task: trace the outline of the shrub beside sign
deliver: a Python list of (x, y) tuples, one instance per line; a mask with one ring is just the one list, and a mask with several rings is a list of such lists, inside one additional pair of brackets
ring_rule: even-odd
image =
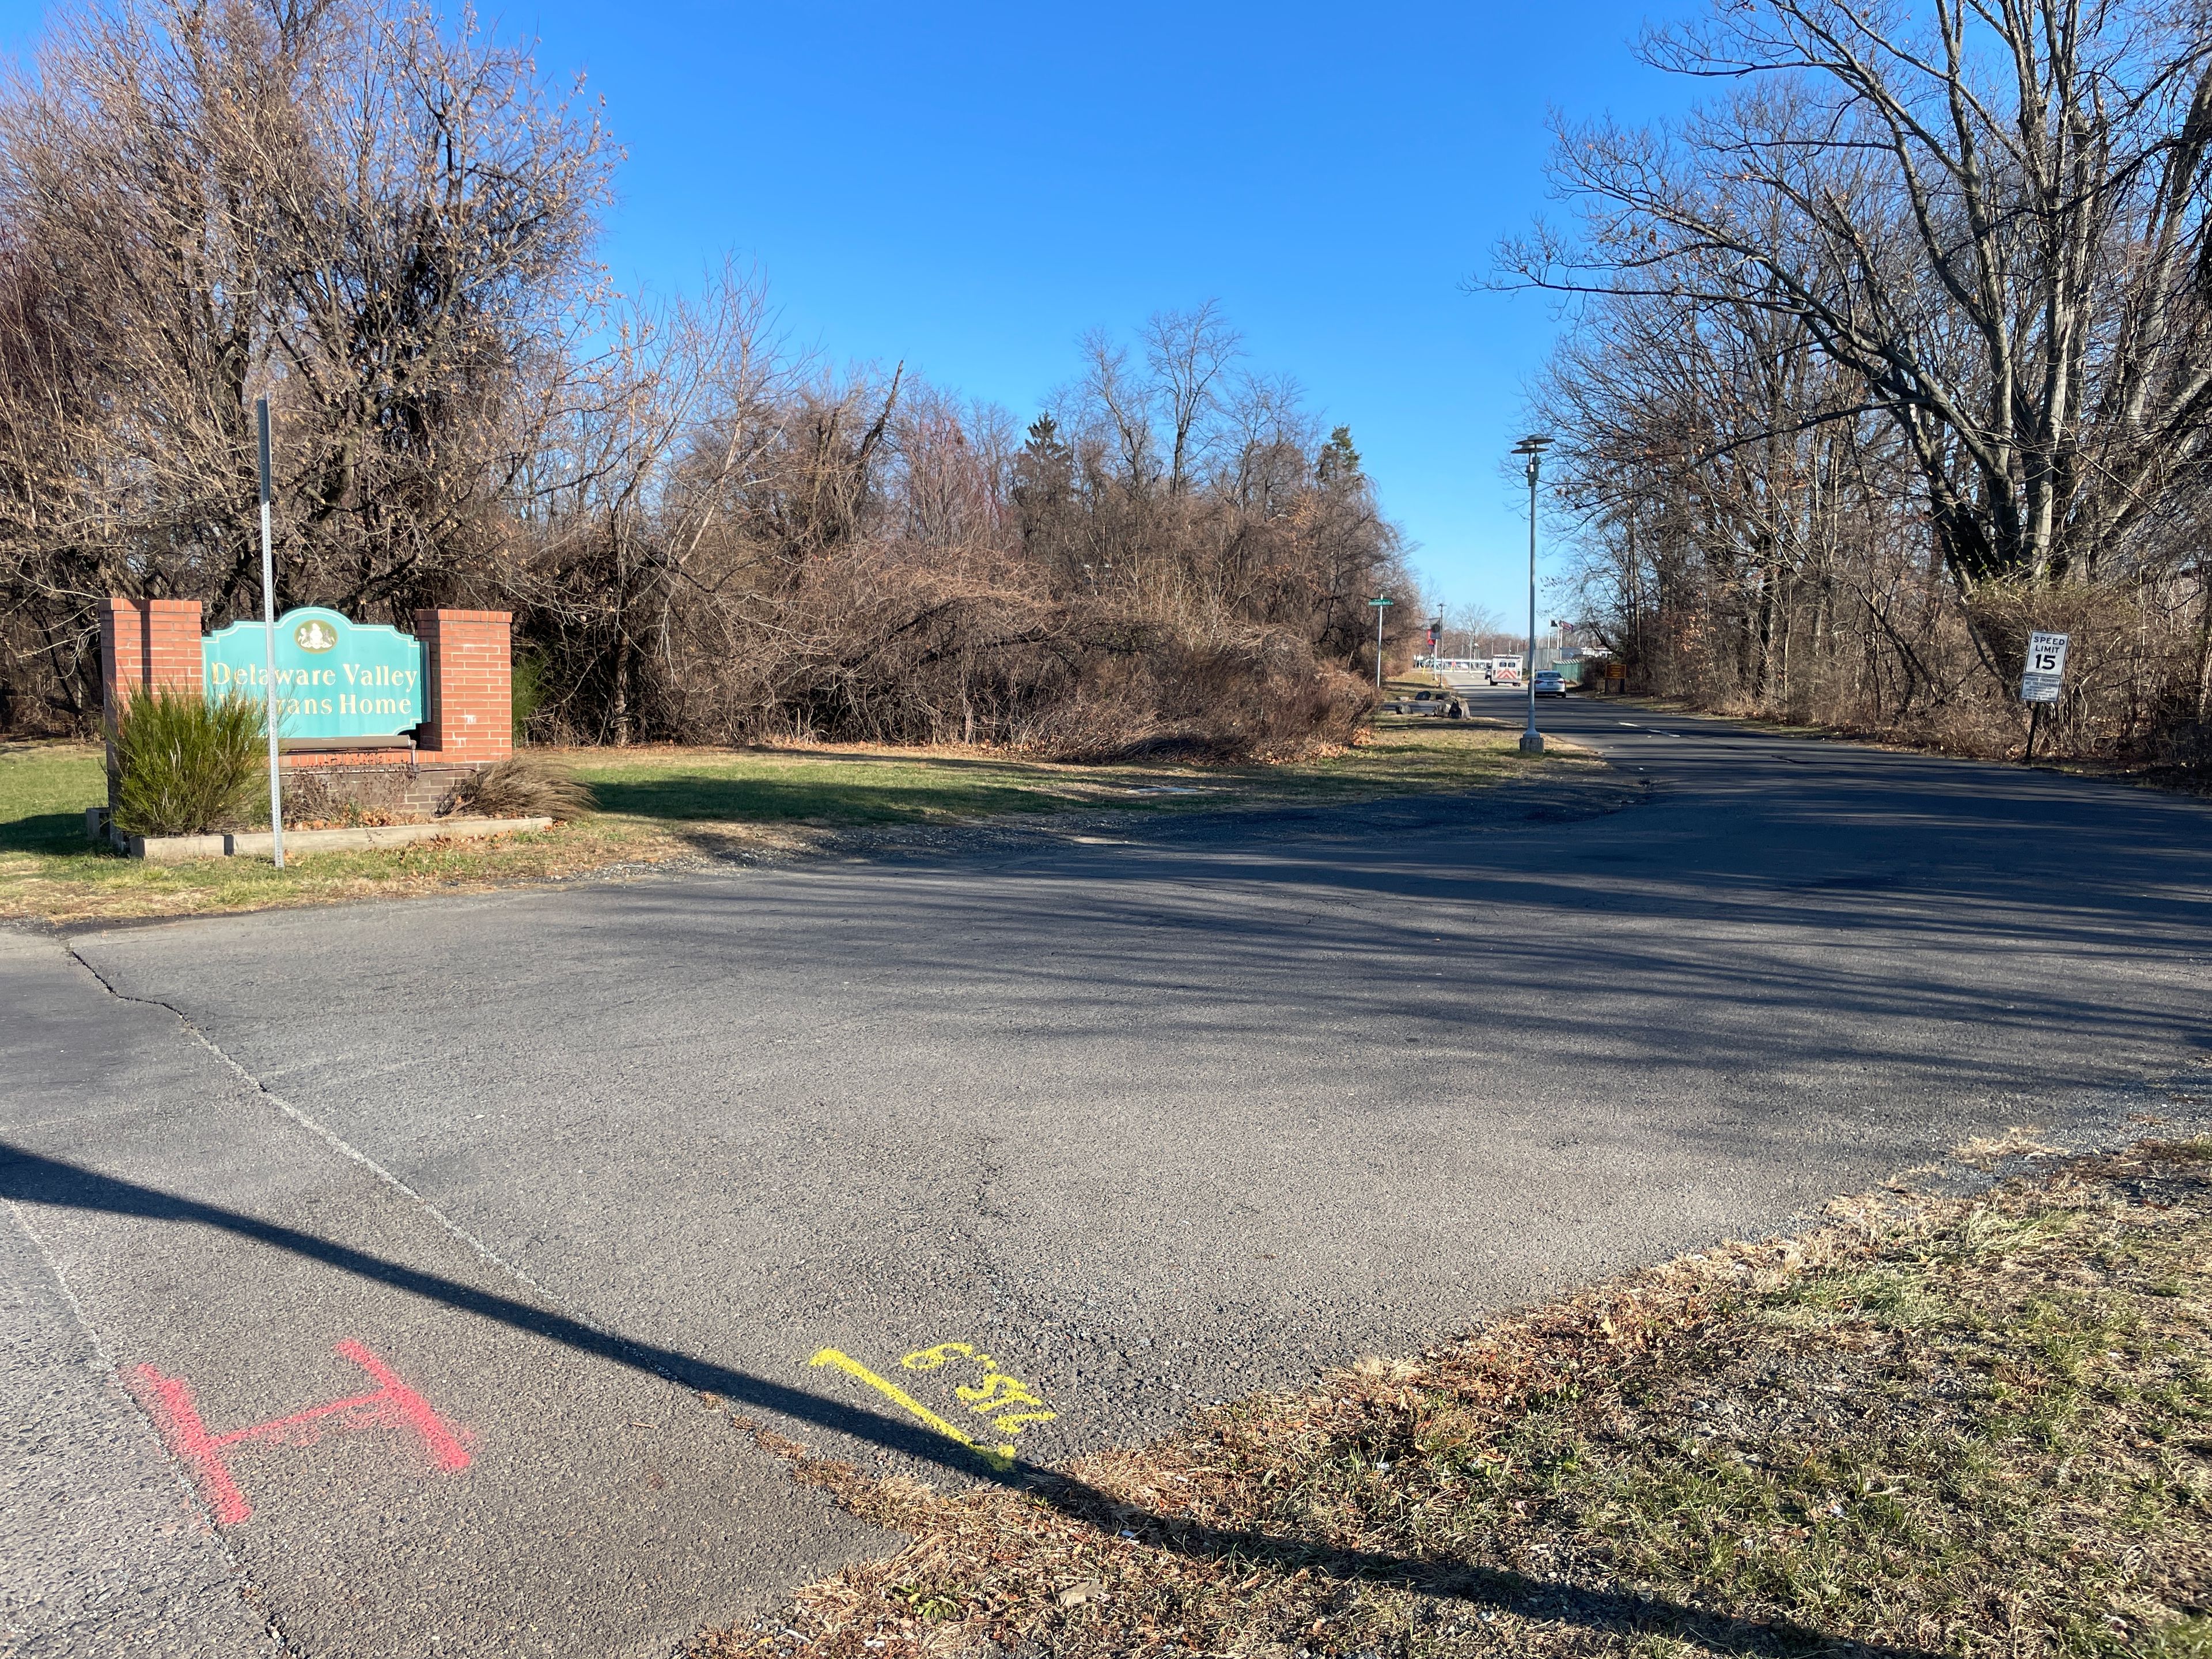
[[(304, 608), (288, 612), (276, 623), (276, 708), (280, 737), (297, 739), (396, 735), (416, 728), (424, 719), (423, 659), (418, 640), (386, 625), (358, 624), (328, 609)], [(203, 638), (204, 693), (212, 699), (236, 695), (261, 699), (268, 678), (263, 623), (242, 621)]]

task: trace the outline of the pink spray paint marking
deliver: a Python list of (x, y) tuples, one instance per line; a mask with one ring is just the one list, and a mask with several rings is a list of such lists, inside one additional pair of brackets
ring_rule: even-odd
[(186, 1380), (163, 1376), (149, 1364), (137, 1365), (130, 1376), (132, 1391), (143, 1405), (172, 1455), (186, 1465), (218, 1525), (238, 1525), (253, 1513), (222, 1454), (226, 1448), (241, 1444), (312, 1445), (326, 1431), (394, 1427), (410, 1431), (418, 1438), (436, 1469), (451, 1474), (468, 1468), (471, 1457), (459, 1436), (425, 1400), (362, 1344), (348, 1340), (337, 1344), (335, 1352), (362, 1368), (378, 1386), (371, 1392), (331, 1401), (275, 1419), (216, 1436), (208, 1432)]

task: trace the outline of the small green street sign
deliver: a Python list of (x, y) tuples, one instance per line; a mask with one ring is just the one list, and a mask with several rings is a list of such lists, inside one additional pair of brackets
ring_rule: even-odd
[[(388, 626), (357, 624), (326, 608), (301, 608), (276, 619), (275, 657), (276, 710), (279, 737), (291, 739), (396, 735), (416, 727), (424, 717), (420, 641)], [(204, 690), (210, 699), (238, 695), (262, 698), (266, 682), (264, 628), (261, 623), (241, 621), (203, 639)]]

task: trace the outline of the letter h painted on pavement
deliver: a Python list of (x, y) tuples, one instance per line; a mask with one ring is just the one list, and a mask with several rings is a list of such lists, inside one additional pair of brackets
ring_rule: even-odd
[(374, 1354), (356, 1341), (337, 1343), (335, 1352), (362, 1368), (377, 1386), (369, 1392), (328, 1401), (276, 1419), (218, 1435), (210, 1433), (201, 1419), (189, 1383), (181, 1377), (165, 1376), (149, 1364), (137, 1365), (127, 1380), (131, 1391), (146, 1410), (171, 1454), (185, 1464), (218, 1525), (234, 1525), (247, 1520), (253, 1511), (222, 1455), (229, 1447), (251, 1443), (312, 1445), (325, 1430), (355, 1431), (380, 1426), (398, 1428), (416, 1436), (435, 1468), (450, 1473), (466, 1468), (471, 1458), (459, 1433)]

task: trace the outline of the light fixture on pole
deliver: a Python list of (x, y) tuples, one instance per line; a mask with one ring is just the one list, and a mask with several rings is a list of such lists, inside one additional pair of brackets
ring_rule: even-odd
[(1554, 441), (1547, 434), (1531, 434), (1522, 439), (1512, 453), (1526, 457), (1526, 475), (1529, 501), (1529, 589), (1528, 649), (1522, 667), (1528, 697), (1528, 724), (1518, 745), (1522, 753), (1533, 755), (1543, 753), (1544, 742), (1536, 725), (1534, 682), (1534, 673), (1536, 602), (1537, 495), (1541, 453)]
[(1376, 684), (1378, 693), (1382, 688), (1383, 627), (1385, 609), (1395, 602), (1387, 597), (1378, 597), (1369, 602), (1371, 608), (1375, 608), (1376, 617)]
[(265, 717), (268, 737), (272, 853), (276, 868), (284, 868), (276, 671), (274, 591), (270, 522), (271, 493), (270, 410), (265, 397), (257, 399), (258, 441), (258, 485), (264, 619)]

